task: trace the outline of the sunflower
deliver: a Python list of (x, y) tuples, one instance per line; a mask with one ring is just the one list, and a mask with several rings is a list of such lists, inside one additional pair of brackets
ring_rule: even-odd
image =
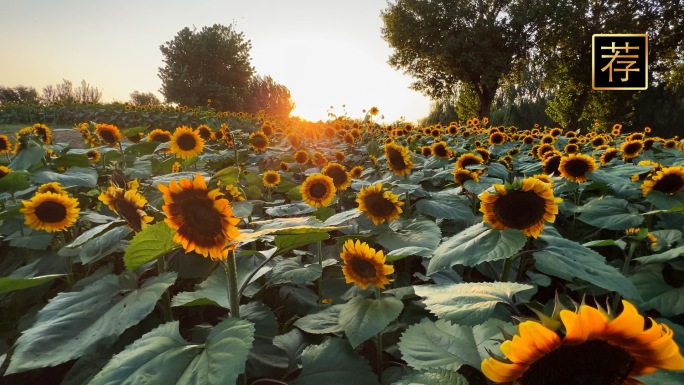
[(564, 152), (569, 155), (570, 154), (574, 154), (579, 152), (579, 146), (576, 144), (567, 144), (564, 148)]
[(556, 151), (555, 147), (553, 145), (549, 144), (542, 144), (536, 148), (536, 152), (535, 153), (536, 157), (540, 159), (544, 159), (545, 154), (549, 152)]
[[(458, 157), (455, 165), (455, 169), (465, 169), (469, 166), (484, 164), (483, 158), (479, 156), (472, 153), (465, 153)], [(485, 171), (482, 169), (473, 170), (480, 175)]]
[(170, 143), (171, 152), (175, 154), (182, 159), (187, 159), (192, 158), (198, 155), (203, 151), (204, 145), (204, 141), (197, 132), (192, 130), (192, 128), (185, 126), (181, 126), (176, 128), (172, 136)]
[(12, 149), (12, 145), (7, 135), (0, 135), (0, 155), (3, 154), (8, 153), (13, 150)]
[(355, 138), (352, 134), (348, 133), (344, 135), (343, 140), (347, 145), (354, 145), (356, 139)]
[(290, 168), (289, 164), (284, 161), (282, 161), (279, 163), (279, 167), (281, 171), (287, 172), (291, 169)]
[[(482, 159), (484, 164), (489, 163), (489, 162), (491, 158), (491, 154), (489, 150), (485, 148), (481, 147), (477, 147), (479, 148), (475, 148), (475, 152), (479, 154), (479, 155)], [(510, 150), (511, 155), (515, 155), (519, 152), (519, 148), (515, 147), (517, 148)]]
[(13, 170), (8, 167), (4, 166), (0, 166), (0, 178), (1, 178), (11, 173), (12, 171)]
[(163, 209), (167, 217), (165, 221), (170, 228), (177, 230), (173, 240), (181, 244), (186, 252), (194, 251), (212, 259), (225, 260), (227, 256), (226, 246), (241, 233), (236, 226), (240, 220), (232, 216), (232, 209), (228, 200), (224, 198), (218, 189), (209, 191), (202, 176), (198, 173), (192, 181), (183, 178), (179, 182), (171, 181), (168, 187), (161, 184), (157, 186), (163, 194), (164, 204)]
[(199, 125), (196, 130), (200, 137), (205, 141), (209, 141), (213, 139), (214, 138), (214, 134), (212, 130), (209, 126), (202, 124), (204, 125)]
[[(51, 192), (55, 194), (65, 195), (69, 195), (67, 193), (62, 187), (59, 182), (51, 182), (43, 184), (37, 188), (37, 193), (42, 193)], [(1, 169), (0, 171), (0, 175), (2, 175)]]
[(555, 127), (557, 128), (552, 128), (549, 133), (551, 136), (556, 137), (560, 136), (562, 134), (562, 130), (563, 129)]
[(496, 131), (498, 132), (492, 132), (489, 137), (489, 143), (492, 145), (500, 145), (504, 143), (507, 139), (507, 138), (506, 134)]
[(550, 185), (554, 184), (553, 183), (553, 180), (546, 174), (536, 174), (532, 176), (532, 177), (537, 179), (541, 181)]
[(533, 144), (535, 139), (533, 136), (529, 135), (525, 135), (522, 139), (523, 144)]
[(337, 162), (342, 162), (346, 159), (346, 155), (341, 151), (337, 150), (334, 155)]
[(563, 177), (571, 181), (576, 181), (579, 183), (586, 181), (586, 173), (595, 171), (598, 168), (593, 158), (587, 155), (579, 154), (572, 154), (566, 157), (562, 157), (558, 170)]
[(245, 199), (237, 187), (231, 184), (228, 185), (224, 187), (227, 195), (226, 194), (226, 199), (228, 199), (230, 203), (237, 201), (244, 201)]
[(275, 187), (280, 183), (281, 179), (279, 172), (270, 170), (264, 173), (263, 180), (263, 184), (266, 186), (271, 187)]
[(383, 289), (391, 281), (386, 277), (394, 272), (393, 266), (385, 264), (385, 257), (382, 250), (378, 251), (372, 248), (366, 243), (358, 240), (354, 241), (350, 239), (344, 243), (342, 252), (340, 256), (344, 263), (343, 272), (347, 283), (353, 283), (365, 289), (371, 284), (379, 289)]
[(358, 209), (366, 214), (373, 222), (376, 225), (386, 222), (390, 222), (398, 218), (403, 211), (401, 207), (405, 203), (400, 201), (398, 196), (389, 191), (382, 191), (382, 183), (379, 183), (374, 186), (369, 186), (361, 189), (355, 201), (359, 204)]
[(560, 311), (560, 317), (564, 331), (563, 337), (553, 328), (532, 320), (524, 321), (518, 325), (519, 334), (503, 342), (499, 348), (506, 358), (488, 358), (482, 362), (481, 369), (489, 379), (497, 383), (513, 383), (521, 385), (554, 384), (642, 384), (635, 377), (655, 372), (659, 369), (684, 370), (684, 360), (673, 338), (673, 332), (667, 325), (658, 323), (650, 317), (647, 321), (630, 302), (623, 300), (620, 314), (615, 316), (603, 309), (582, 305), (577, 312), (565, 309)]
[(632, 141), (627, 141), (622, 144), (620, 148), (622, 152), (622, 158), (628, 160), (626, 159), (631, 159), (637, 157), (641, 151), (643, 149), (644, 145), (643, 141), (639, 140), (634, 140)]
[(65, 194), (56, 194), (52, 192), (47, 192), (43, 193), (36, 193), (29, 201), (22, 201), (23, 206), (19, 211), (25, 215), (25, 224), (36, 230), (43, 230), (50, 232), (61, 231), (74, 225), (78, 217), (79, 210), (78, 205), (78, 200)]
[(405, 176), (409, 174), (414, 166), (409, 154), (409, 150), (405, 147), (399, 145), (393, 142), (386, 144), (384, 149), (387, 166), (398, 176)]
[(505, 186), (498, 184), (493, 185), (496, 192), (493, 194), (487, 191), (483, 192), (479, 197), (482, 202), (480, 210), (484, 215), (483, 220), (495, 228), (503, 230), (510, 228), (521, 230), (525, 235), (537, 238), (543, 229), (545, 221), (553, 223), (558, 212), (558, 204), (562, 199), (554, 197), (551, 185), (543, 182), (537, 178), (531, 177), (523, 180), (523, 182)]
[(562, 156), (561, 154), (555, 154), (548, 157), (543, 160), (542, 165), (543, 172), (548, 175), (553, 174), (555, 175), (559, 173), (559, 167)]
[(157, 128), (152, 131), (148, 134), (148, 141), (154, 141), (158, 142), (163, 143), (169, 142), (172, 138), (172, 134), (168, 131)]
[(457, 168), (452, 172), (454, 176), (454, 180), (459, 186), (463, 186), (466, 181), (471, 180), (475, 182), (479, 182), (479, 177), (478, 173), (470, 170), (461, 168)]
[(274, 132), (274, 129), (271, 123), (271, 122), (266, 121), (268, 122), (263, 123), (261, 127), (261, 132), (268, 137), (269, 137), (273, 136)]
[(302, 150), (299, 150), (295, 152), (294, 157), (296, 162), (301, 165), (305, 165), (309, 160), (309, 155), (306, 151)]
[(332, 178), (336, 189), (340, 191), (346, 190), (350, 185), (352, 181), (351, 173), (347, 172), (345, 166), (334, 162), (330, 162), (322, 169), (321, 173), (328, 176)]
[(120, 130), (115, 125), (105, 124), (96, 124), (96, 133), (99, 138), (110, 146), (114, 146), (122, 140), (122, 136)]
[(181, 171), (182, 167), (180, 163), (178, 162), (174, 162), (172, 166), (171, 171), (173, 173), (177, 173)]
[(304, 201), (308, 204), (317, 208), (329, 205), (332, 201), (336, 193), (336, 189), (332, 178), (323, 174), (313, 174), (307, 177), (300, 188), (300, 192)]
[(432, 155), (433, 153), (436, 158), (442, 159), (446, 159), (452, 156), (454, 152), (450, 149), (445, 141), (438, 141), (433, 144), (431, 148), (432, 150)]
[(372, 116), (374, 116), (378, 115), (380, 109), (374, 106), (372, 107), (371, 107), (368, 113)]
[(268, 148), (270, 142), (267, 136), (261, 131), (253, 132), (249, 137), (249, 144), (252, 149), (257, 152), (261, 152)]
[(91, 162), (96, 163), (101, 159), (101, 155), (99, 151), (95, 149), (92, 149), (86, 152), (87, 159), (88, 158)]
[(99, 195), (98, 199), (110, 208), (114, 212), (124, 219), (128, 224), (130, 228), (139, 233), (145, 225), (154, 219), (147, 215), (143, 208), (147, 204), (147, 200), (135, 189), (126, 190), (115, 186), (110, 186), (107, 190)]
[(673, 195), (678, 193), (684, 191), (684, 166), (673, 166), (664, 168), (656, 173), (653, 177), (644, 181), (641, 187), (642, 191), (644, 197), (653, 191), (659, 191), (666, 194)]
[(612, 147), (607, 149), (601, 154), (600, 159), (600, 164), (603, 166), (607, 165), (609, 162), (618, 157), (620, 151), (616, 148), (612, 148)]
[(369, 155), (369, 158), (373, 166), (374, 167), (378, 167), (378, 162), (377, 158), (373, 155)]
[(52, 130), (45, 125), (43, 124), (37, 123), (33, 125), (33, 130), (34, 134), (40, 137), (41, 141), (46, 144), (53, 144)]
[(329, 161), (328, 160), (326, 156), (321, 152), (319, 151), (315, 151), (313, 155), (312, 163), (317, 166), (323, 167), (323, 166), (327, 165)]
[(541, 144), (553, 144), (555, 141), (555, 137), (550, 135), (543, 135), (540, 141)]
[(354, 166), (350, 171), (350, 173), (352, 177), (357, 179), (361, 177), (363, 173), (363, 167), (361, 166)]

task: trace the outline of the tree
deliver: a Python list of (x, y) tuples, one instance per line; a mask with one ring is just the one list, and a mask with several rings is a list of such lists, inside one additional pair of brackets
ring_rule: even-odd
[(142, 93), (137, 90), (130, 94), (130, 103), (137, 106), (146, 105), (156, 105), (160, 104), (160, 101), (153, 93), (149, 92)]
[(203, 27), (198, 33), (195, 29), (183, 28), (173, 39), (160, 46), (164, 59), (165, 66), (160, 68), (158, 75), (163, 82), (160, 91), (168, 102), (174, 102), (191, 107), (205, 105), (211, 101), (211, 105), (226, 111), (237, 111), (243, 109), (248, 92), (250, 79), (254, 71), (250, 63), (251, 42), (240, 32), (236, 32), (232, 27), (215, 24), (210, 27)]
[(99, 103), (102, 96), (102, 92), (97, 87), (93, 87), (84, 80), (81, 81), (81, 85), (75, 88), (73, 87), (73, 83), (67, 79), (63, 79), (62, 83), (55, 85), (48, 85), (43, 88), (41, 98), (44, 103), (81, 103), (86, 104), (95, 103)]
[(255, 113), (263, 109), (267, 114), (282, 117), (288, 117), (291, 112), (295, 107), (295, 104), (291, 97), (289, 89), (285, 86), (275, 82), (270, 76), (266, 76), (254, 75), (250, 81), (249, 88), (249, 96), (245, 108), (245, 112)]
[(477, 94), (479, 104), (478, 113), (480, 117), (489, 116), (493, 100), (503, 80), (511, 71), (517, 61), (524, 57), (531, 44), (529, 36), (534, 32), (530, 29), (536, 8), (529, 6), (530, 0), (501, 1), (497, 0), (436, 0), (432, 1), (412, 0), (397, 0), (381, 13), (384, 24), (382, 32), (384, 38), (394, 50), (389, 60), (390, 65), (405, 72), (418, 80), (411, 87), (437, 100), (453, 97), (460, 82)]
[(38, 99), (38, 95), (36, 90), (32, 87), (28, 87), (19, 85), (13, 88), (0, 86), (0, 104), (13, 103), (35, 103)]

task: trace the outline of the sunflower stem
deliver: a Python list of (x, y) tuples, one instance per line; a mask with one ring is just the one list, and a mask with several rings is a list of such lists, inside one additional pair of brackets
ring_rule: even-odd
[(321, 275), (318, 281), (317, 288), (318, 286), (318, 301), (319, 307), (321, 303), (323, 298), (323, 270), (322, 245), (322, 241), (319, 240), (317, 243), (317, 253), (318, 263), (321, 270)]
[(517, 256), (513, 256), (505, 259), (503, 268), (500, 279), (501, 282), (507, 282), (508, 280), (511, 268), (513, 262)]
[[(378, 377), (380, 382), (382, 383), (383, 353), (382, 330), (376, 334), (375, 342), (376, 344), (376, 361)], [(381, 297), (381, 293), (379, 289), (374, 286), (375, 297), (378, 301)]]
[[(162, 296), (162, 311), (165, 322), (171, 322), (174, 320), (171, 308), (171, 300), (170, 295), (167, 288), (164, 292)], [(161, 256), (156, 262), (158, 275), (161, 275), (165, 270), (165, 260)]]
[(233, 249), (229, 249), (227, 259), (224, 263), (228, 285), (227, 286), (227, 291), (231, 316), (235, 318), (240, 318), (239, 307), (240, 302), (239, 298), (237, 268), (235, 258), (235, 253)]
[[(630, 243), (629, 249), (624, 262), (623, 266), (621, 270), (622, 275), (624, 276), (628, 273), (630, 264), (636, 248), (638, 242), (633, 239)], [(614, 311), (617, 311), (621, 298), (622, 298), (620, 293), (616, 293), (615, 298), (614, 296), (612, 307)]]
[(405, 194), (405, 208), (404, 212), (408, 215), (410, 215), (411, 208), (410, 201), (410, 196), (409, 191), (406, 191)]

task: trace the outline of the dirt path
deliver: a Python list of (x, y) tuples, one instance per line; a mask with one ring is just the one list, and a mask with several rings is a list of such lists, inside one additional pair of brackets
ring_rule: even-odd
[(76, 130), (72, 129), (58, 129), (53, 131), (53, 143), (68, 143), (70, 148), (77, 148), (82, 149), (86, 147), (84, 140), (80, 133)]

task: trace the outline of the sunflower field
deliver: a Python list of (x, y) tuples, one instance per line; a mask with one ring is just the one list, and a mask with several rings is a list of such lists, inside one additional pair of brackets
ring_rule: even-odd
[(326, 123), (236, 113), (204, 113), (202, 125), (157, 118), (151, 107), (149, 124), (124, 127), (109, 121), (72, 122), (84, 141), (76, 147), (59, 141), (47, 124), (36, 123), (0, 140), (0, 384), (290, 384), (294, 385), (379, 384), (684, 384), (684, 248), (684, 140), (660, 137), (648, 128), (627, 134), (619, 124), (599, 125), (577, 132), (548, 127), (503, 127), (478, 119), (426, 127), (378, 123), (376, 107), (359, 119), (333, 116)]

